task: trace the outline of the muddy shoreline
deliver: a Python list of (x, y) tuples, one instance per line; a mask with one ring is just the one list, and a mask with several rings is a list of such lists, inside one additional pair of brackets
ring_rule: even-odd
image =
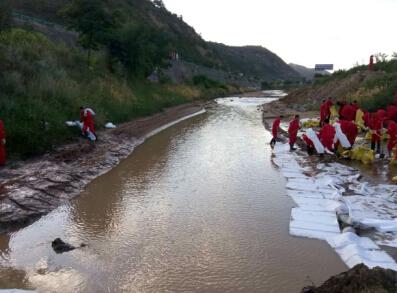
[(30, 224), (79, 194), (84, 188), (88, 184), (94, 179), (109, 171), (133, 152), (134, 149), (148, 137), (170, 124), (191, 115), (198, 114), (211, 102), (199, 101), (166, 109), (163, 112), (147, 117), (134, 120), (120, 125), (115, 129), (98, 132), (99, 139), (95, 145), (88, 145), (84, 139), (80, 139), (79, 142), (60, 146), (53, 152), (31, 160), (16, 163), (0, 169), (0, 233), (14, 231)]

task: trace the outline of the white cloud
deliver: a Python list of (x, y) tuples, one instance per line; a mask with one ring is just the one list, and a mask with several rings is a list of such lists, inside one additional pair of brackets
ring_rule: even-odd
[(184, 20), (191, 25), (207, 40), (220, 42), (230, 45), (261, 45), (273, 51), (287, 62), (292, 62), (311, 67), (316, 63), (334, 63), (337, 68), (347, 68), (358, 62), (367, 62), (371, 54), (379, 52), (391, 53), (397, 50), (396, 30), (397, 26), (396, 18), (397, 0), (247, 0), (243, 1), (231, 0), (164, 0), (165, 4), (169, 10), (179, 15), (183, 15)]

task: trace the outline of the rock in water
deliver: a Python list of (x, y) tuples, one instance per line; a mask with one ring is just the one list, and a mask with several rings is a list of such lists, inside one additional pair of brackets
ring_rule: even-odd
[(305, 287), (300, 293), (397, 293), (397, 272), (392, 270), (379, 268), (370, 269), (363, 264), (359, 264), (348, 271), (332, 277), (319, 287)]
[(56, 238), (52, 243), (52, 247), (55, 252), (59, 254), (66, 252), (71, 251), (75, 249), (76, 249), (76, 247), (67, 243), (66, 243), (62, 240), (60, 238)]

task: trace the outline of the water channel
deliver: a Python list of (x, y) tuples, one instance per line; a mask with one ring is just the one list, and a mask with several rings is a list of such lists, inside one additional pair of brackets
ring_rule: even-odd
[[(286, 195), (284, 178), (271, 162), (270, 135), (263, 127), (257, 105), (272, 100), (268, 98), (226, 98), (219, 100), (219, 104), (203, 114), (177, 124), (148, 139), (135, 150), (133, 154), (110, 172), (93, 181), (81, 195), (28, 227), (12, 234), (0, 236), (0, 288), (30, 288), (42, 292), (296, 292), (312, 281), (318, 285), (333, 275), (347, 269), (334, 251), (323, 241), (291, 237), (288, 233), (289, 218), (293, 202)], [(87, 247), (63, 254), (55, 254), (51, 247), (51, 241), (58, 237), (74, 244), (85, 243)]]

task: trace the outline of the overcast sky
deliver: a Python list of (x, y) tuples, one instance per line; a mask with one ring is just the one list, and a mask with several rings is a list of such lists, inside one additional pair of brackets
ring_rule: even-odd
[(367, 63), (370, 55), (375, 53), (382, 52), (389, 54), (397, 50), (397, 0), (243, 0), (164, 0), (167, 9), (179, 15), (199, 33), (206, 40), (220, 42), (230, 45), (262, 45), (277, 54), (288, 63), (292, 62), (310, 67), (317, 63), (333, 63), (337, 69), (351, 67), (357, 62), (361, 64)]

